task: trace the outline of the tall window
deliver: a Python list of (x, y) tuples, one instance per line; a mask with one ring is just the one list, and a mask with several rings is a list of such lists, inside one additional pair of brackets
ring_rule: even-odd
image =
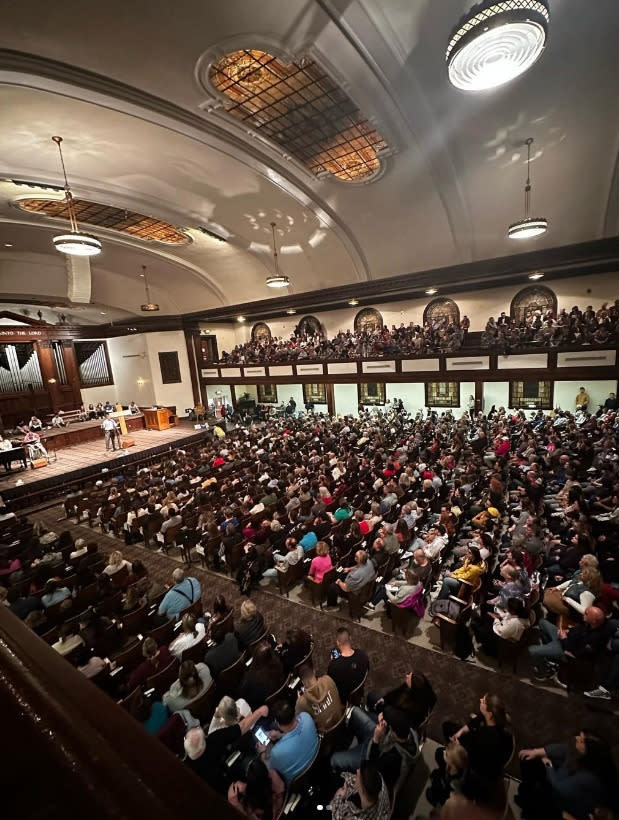
[(358, 383), (358, 398), (359, 404), (377, 406), (386, 404), (386, 396), (385, 383)]
[(171, 351), (169, 352), (159, 352), (159, 361), (162, 381), (164, 384), (179, 383), (182, 381), (178, 356), (178, 351)]
[(114, 384), (107, 348), (106, 341), (75, 341), (74, 346), (80, 379), (80, 385), (84, 387), (105, 386)]
[(460, 386), (459, 382), (430, 382), (425, 384), (426, 399), (425, 403), (427, 407), (460, 407)]
[(546, 380), (541, 381), (537, 380), (525, 380), (523, 381), (512, 381), (509, 385), (509, 407), (516, 409), (539, 409), (548, 410), (552, 409), (553, 393), (553, 382)]

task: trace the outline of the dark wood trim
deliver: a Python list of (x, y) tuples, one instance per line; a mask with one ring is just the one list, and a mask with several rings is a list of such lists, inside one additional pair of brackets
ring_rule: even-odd
[(202, 403), (206, 408), (206, 396), (205, 392), (201, 395), (201, 389), (203, 384), (197, 368), (197, 359), (195, 347), (195, 330), (187, 328), (184, 331), (190, 374), (194, 406)]
[(483, 411), (484, 403), (484, 398), (483, 381), (479, 380), (475, 380), (475, 392), (474, 396), (475, 400), (475, 410), (478, 412)]
[(325, 383), (327, 399), (327, 406), (329, 415), (334, 416), (336, 411), (335, 407), (334, 388), (333, 383)]
[(230, 397), (232, 406), (234, 410), (235, 412), (237, 408), (237, 399), (236, 392), (234, 384), (230, 384)]
[[(238, 820), (239, 815), (224, 798), (210, 789), (157, 740), (145, 732), (138, 722), (74, 668), (6, 608), (0, 607), (0, 705), (5, 736), (19, 739), (3, 760), (3, 813), (15, 817), (44, 817), (53, 820), (70, 817), (87, 817), (91, 820), (113, 820), (120, 817), (147, 817), (151, 820), (169, 820), (174, 817), (194, 817), (198, 806), (209, 806), (211, 814), (221, 820)], [(29, 779), (31, 772), (36, 772), (36, 788)]]

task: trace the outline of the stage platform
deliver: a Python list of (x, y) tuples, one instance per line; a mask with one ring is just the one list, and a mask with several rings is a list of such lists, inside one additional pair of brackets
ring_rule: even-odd
[[(71, 423), (66, 428), (48, 428), (41, 433), (41, 438), (45, 447), (51, 451), (62, 449), (89, 442), (103, 442), (103, 433), (101, 427), (102, 419)], [(129, 415), (124, 416), (129, 436), (133, 437), (134, 433), (145, 428), (145, 420), (143, 414)], [(117, 420), (117, 416), (112, 416)]]
[[(161, 431), (135, 430), (130, 435), (135, 441), (135, 445), (125, 451), (106, 451), (103, 439), (78, 444), (58, 450), (56, 459), (46, 466), (38, 469), (15, 469), (8, 475), (0, 470), (0, 493), (6, 502), (11, 502), (11, 509), (18, 514), (21, 504), (25, 507), (30, 507), (51, 496), (60, 478), (64, 482), (80, 479), (87, 480), (99, 473), (104, 468), (115, 469), (125, 464), (189, 443), (197, 442), (211, 437), (210, 433), (204, 430), (197, 431), (191, 423), (185, 424)], [(24, 484), (16, 485), (21, 480)]]

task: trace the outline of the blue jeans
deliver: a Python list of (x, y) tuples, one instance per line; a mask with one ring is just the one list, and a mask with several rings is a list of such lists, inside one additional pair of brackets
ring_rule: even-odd
[(460, 588), (460, 582), (457, 578), (447, 577), (443, 580), (441, 589), (438, 596), (438, 599), (446, 599), (452, 594), (457, 594)]
[(528, 652), (531, 657), (544, 661), (546, 660), (561, 661), (565, 658), (564, 650), (558, 635), (558, 631), (557, 627), (546, 619), (541, 619), (538, 624), (542, 639), (541, 644), (528, 647)]
[(368, 748), (377, 724), (377, 717), (373, 717), (355, 705), (352, 711), (349, 721), (349, 725), (359, 744), (351, 749), (335, 752), (331, 757), (331, 767), (337, 772), (347, 771), (352, 772), (356, 771), (366, 756)]

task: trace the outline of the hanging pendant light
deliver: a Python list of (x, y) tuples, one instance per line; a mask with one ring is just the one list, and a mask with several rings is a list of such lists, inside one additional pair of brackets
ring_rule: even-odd
[(53, 136), (52, 140), (57, 144), (65, 183), (65, 198), (69, 215), (71, 232), (53, 237), (53, 242), (56, 250), (67, 255), (88, 257), (98, 255), (102, 249), (101, 243), (96, 237), (79, 231), (75, 211), (73, 199), (67, 177), (61, 145), (63, 138), (59, 136)]
[(538, 59), (543, 51), (548, 34), (550, 15), (547, 0), (485, 0), (472, 8), (453, 31), (446, 53), (449, 79), (454, 86), (464, 91), (480, 91), (494, 88), (509, 82), (527, 71)]
[(160, 310), (159, 304), (151, 302), (150, 292), (146, 274), (146, 266), (142, 264), (142, 276), (144, 280), (146, 296), (146, 303), (141, 305), (141, 311), (146, 312), (156, 312)]
[(289, 278), (281, 273), (279, 266), (275, 232), (276, 224), (275, 222), (271, 222), (273, 245), (273, 253), (274, 259), (275, 275), (267, 277), (266, 282), (267, 286), (274, 288), (284, 288), (290, 286)]
[(544, 217), (530, 217), (531, 195), (530, 164), (531, 152), (531, 146), (533, 142), (533, 138), (527, 138), (526, 142), (527, 148), (527, 178), (525, 186), (525, 218), (509, 226), (507, 234), (510, 239), (525, 239), (534, 238), (543, 234), (548, 230), (548, 220)]

